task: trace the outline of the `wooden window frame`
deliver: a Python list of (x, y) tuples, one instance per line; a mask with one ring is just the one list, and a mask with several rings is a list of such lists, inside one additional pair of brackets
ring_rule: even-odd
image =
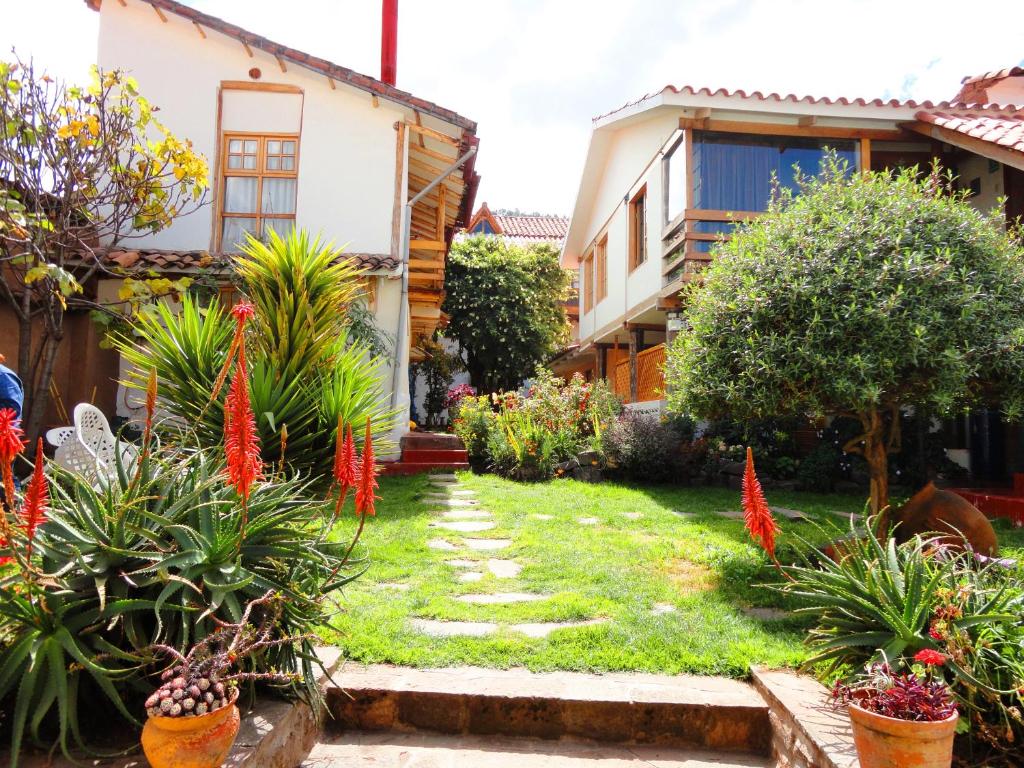
[[(271, 219), (296, 221), (297, 208), (297, 182), (301, 148), (300, 133), (226, 131), (221, 134), (217, 207), (216, 250), (221, 252), (223, 245), (224, 219), (233, 218), (256, 219), (256, 231), (262, 238), (265, 220)], [(263, 181), (267, 178), (296, 179), (296, 210), (289, 214), (267, 214), (262, 212), (262, 197)], [(224, 212), (227, 181), (229, 177), (257, 178), (255, 213)], [(294, 166), (292, 170), (271, 170), (266, 167), (267, 156), (267, 145), (268, 141), (295, 141)], [(255, 169), (229, 168), (229, 141), (236, 140), (257, 140), (257, 157)]]
[(608, 236), (606, 232), (598, 240), (594, 249), (595, 271), (595, 305), (600, 303), (608, 296), (608, 281), (607, 264)]
[[(645, 183), (629, 202), (628, 209), (628, 226), (629, 232), (628, 255), (628, 270), (630, 274), (647, 261), (648, 255), (647, 230), (647, 187)], [(641, 215), (638, 219), (638, 207)]]
[(581, 261), (583, 276), (583, 310), (584, 314), (588, 313), (594, 309), (594, 251), (592, 250), (585, 255)]

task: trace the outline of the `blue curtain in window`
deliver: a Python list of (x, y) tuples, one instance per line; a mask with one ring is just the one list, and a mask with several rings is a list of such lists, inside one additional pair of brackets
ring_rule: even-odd
[(729, 134), (697, 133), (693, 146), (694, 205), (697, 209), (712, 210), (762, 211), (766, 209), (771, 193), (773, 175), (782, 186), (796, 190), (794, 164), (805, 174), (818, 174), (827, 148), (835, 150), (838, 156), (847, 161), (851, 172), (857, 167), (857, 150), (852, 142), (782, 137), (766, 137)]

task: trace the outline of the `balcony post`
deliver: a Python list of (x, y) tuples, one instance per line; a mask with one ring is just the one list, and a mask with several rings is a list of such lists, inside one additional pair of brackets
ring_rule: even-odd
[(606, 349), (604, 344), (597, 344), (595, 347), (596, 371), (596, 380), (607, 379), (606, 364)]
[(643, 344), (643, 330), (639, 328), (632, 328), (629, 332), (629, 394), (630, 402), (637, 402), (638, 398), (639, 385), (638, 374), (638, 355), (640, 346)]

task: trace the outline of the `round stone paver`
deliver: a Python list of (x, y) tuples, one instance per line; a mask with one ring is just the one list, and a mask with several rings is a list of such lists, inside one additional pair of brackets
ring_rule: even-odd
[(542, 638), (558, 630), (597, 625), (605, 622), (607, 619), (592, 619), (590, 620), (575, 622), (548, 622), (515, 624), (508, 626), (510, 630), (521, 633), (533, 638)]
[(401, 583), (390, 583), (384, 582), (377, 585), (383, 589), (388, 589), (398, 591), (407, 591), (411, 588), (409, 584)]
[(455, 559), (446, 561), (446, 564), (458, 568), (474, 568), (478, 566), (479, 562), (474, 560), (462, 559)]
[(595, 525), (599, 523), (598, 518), (594, 517), (586, 517), (582, 518), (578, 518), (577, 522), (582, 525)]
[(482, 580), (484, 575), (482, 572), (474, 571), (470, 571), (459, 574), (459, 582), (470, 583), (474, 583)]
[(467, 489), (460, 488), (456, 486), (453, 486), (449, 489), (447, 489), (443, 492), (435, 490), (428, 491), (424, 496), (446, 498), (459, 497), (466, 498), (475, 496), (474, 491)]
[(534, 602), (547, 599), (551, 595), (542, 595), (531, 593), (493, 593), (491, 594), (473, 594), (461, 595), (457, 599), (462, 602), (482, 605), (501, 604), (528, 602)]
[(486, 551), (503, 549), (511, 545), (511, 539), (493, 539), (471, 538), (466, 538), (464, 541), (465, 545), (471, 549), (478, 551)]
[(555, 518), (551, 515), (547, 514), (536, 513), (531, 515), (533, 518), (541, 520), (551, 520)]
[(468, 499), (442, 497), (440, 498), (425, 498), (424, 500), (431, 504), (439, 507), (456, 508), (460, 508), (475, 507), (479, 505), (479, 501)]
[(492, 521), (457, 521), (453, 522), (436, 522), (430, 523), (430, 527), (439, 528), (459, 532), (479, 532), (494, 529), (497, 524)]
[(622, 515), (628, 519), (633, 520), (637, 520), (642, 518), (642, 513), (636, 512), (623, 512)]
[(523, 566), (511, 560), (495, 559), (489, 559), (487, 562), (487, 568), (496, 578), (516, 578), (522, 570)]
[(441, 512), (443, 518), (451, 520), (460, 520), (486, 518), (488, 519), (494, 517), (490, 512), (480, 509), (473, 509), (469, 510), (452, 510)]
[(433, 539), (427, 542), (427, 546), (432, 549), (446, 551), (454, 551), (458, 549), (457, 546), (443, 539)]
[(678, 610), (674, 605), (667, 603), (656, 603), (652, 608), (651, 613), (656, 616), (674, 613)]

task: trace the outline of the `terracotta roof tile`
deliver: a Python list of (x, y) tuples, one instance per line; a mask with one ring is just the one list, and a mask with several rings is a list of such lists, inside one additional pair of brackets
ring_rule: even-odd
[[(200, 250), (185, 250), (141, 249), (113, 249), (100, 252), (100, 256), (108, 267), (112, 269), (122, 268), (127, 270), (152, 269), (165, 272), (191, 272), (201, 269), (208, 268), (214, 271), (222, 271), (227, 268), (228, 258), (225, 254), (213, 254)], [(393, 271), (398, 265), (397, 259), (390, 254), (344, 253), (343, 256), (353, 260), (362, 268), (370, 272)]]
[(669, 93), (696, 96), (714, 97), (718, 96), (765, 102), (819, 105), (869, 106), (882, 107), (937, 109), (970, 107), (983, 107), (991, 105), (968, 105), (958, 102), (939, 101), (941, 102), (891, 99), (885, 100), (879, 98), (873, 99), (839, 97), (834, 99), (826, 96), (820, 97), (772, 92), (766, 94), (760, 91), (747, 92), (741, 89), (732, 90), (724, 88), (695, 87), (687, 85), (677, 86), (669, 84), (659, 91), (652, 92), (608, 112), (595, 117), (594, 121), (601, 120), (657, 96)]
[(501, 229), (501, 234), (510, 238), (544, 241), (562, 241), (566, 236), (568, 229), (569, 221), (568, 217), (553, 215), (525, 215), (496, 213), (494, 217)]
[[(273, 41), (211, 15), (203, 13), (175, 0), (146, 0), (151, 6), (161, 9), (240, 41), (251, 48), (255, 48), (320, 73), (335, 80), (431, 115), (472, 133), (476, 130), (476, 123), (452, 111), (371, 77)], [(101, 0), (84, 0), (87, 6), (97, 12), (100, 8)]]
[(977, 75), (964, 77), (960, 83), (966, 84), (992, 80), (1003, 79), (1007, 77), (1013, 77), (1024, 74), (1024, 66), (1013, 66), (1015, 67), (1006, 68)]
[(923, 111), (915, 114), (916, 120), (1019, 152), (1024, 153), (1024, 111), (1011, 113), (993, 111), (986, 113), (976, 111), (952, 114), (947, 111)]

